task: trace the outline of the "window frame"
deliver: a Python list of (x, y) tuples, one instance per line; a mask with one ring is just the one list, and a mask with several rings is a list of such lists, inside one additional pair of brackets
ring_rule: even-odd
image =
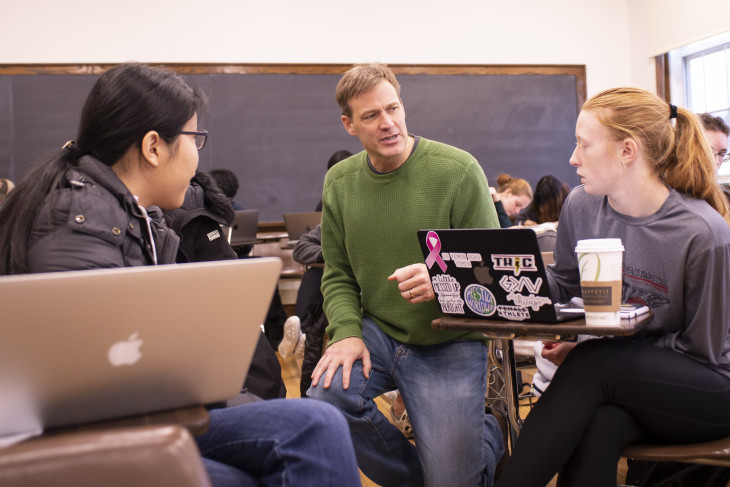
[[(688, 93), (690, 88), (690, 84), (687, 79), (687, 64), (688, 60), (696, 57), (710, 54), (723, 50), (730, 52), (730, 31), (672, 50), (668, 54), (668, 61), (669, 93), (671, 102), (676, 105), (694, 109), (689, 106)], [(709, 113), (730, 111), (730, 72), (728, 78), (728, 106), (723, 110), (714, 110)]]

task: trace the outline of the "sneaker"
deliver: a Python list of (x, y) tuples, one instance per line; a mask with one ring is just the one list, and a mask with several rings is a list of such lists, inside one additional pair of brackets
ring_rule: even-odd
[(293, 353), (301, 335), (301, 326), (300, 319), (296, 316), (290, 316), (284, 324), (283, 338), (278, 346), (278, 351), (282, 358), (287, 358)]
[(391, 404), (390, 410), (391, 422), (409, 439), (413, 439), (413, 433), (410, 421), (406, 410), (404, 410), (400, 417), (397, 417)]
[(294, 352), (294, 356), (299, 369), (301, 371), (303, 363), (305, 351), (306, 334), (302, 333), (296, 345)]

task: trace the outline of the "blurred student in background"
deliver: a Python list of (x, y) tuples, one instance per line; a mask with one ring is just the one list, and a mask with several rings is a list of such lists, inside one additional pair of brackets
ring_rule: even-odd
[(730, 127), (725, 123), (724, 119), (718, 116), (713, 116), (707, 113), (703, 113), (698, 115), (702, 123), (705, 136), (709, 144), (718, 169), (722, 164), (730, 159), (730, 154), (728, 154), (728, 137), (730, 134)]
[[(713, 116), (707, 113), (703, 113), (698, 115), (703, 126), (705, 137), (709, 144), (719, 171), (723, 163), (730, 160), (730, 153), (728, 153), (728, 137), (730, 134), (730, 127), (725, 123), (724, 119), (718, 116)], [(719, 184), (728, 201), (730, 201), (730, 187), (726, 184)]]
[(506, 228), (512, 226), (512, 222), (511, 217), (515, 216), (522, 210), (529, 205), (533, 198), (533, 193), (529, 182), (524, 179), (518, 178), (514, 178), (507, 174), (503, 173), (497, 177), (497, 189), (490, 187), (490, 191), (500, 223), (500, 228)]
[(570, 187), (565, 183), (557, 179), (551, 175), (546, 175), (539, 180), (535, 188), (534, 198), (531, 203), (514, 218), (514, 224), (533, 225), (558, 221), (563, 203), (570, 191)]

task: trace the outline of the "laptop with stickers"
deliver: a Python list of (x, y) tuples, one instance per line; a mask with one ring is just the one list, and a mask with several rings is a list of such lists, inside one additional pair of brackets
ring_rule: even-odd
[(0, 347), (0, 437), (18, 432), (19, 424), (37, 424), (45, 428), (71, 425), (227, 400), (239, 393), (247, 373), (281, 269), (281, 262), (277, 257), (240, 260), (6, 276), (0, 277), (0, 306), (4, 331)]
[(535, 231), (528, 229), (451, 229), (447, 230), (422, 230), (418, 232), (419, 241), (431, 279), (436, 298), (442, 313), (452, 316), (469, 318), (554, 323), (582, 317), (582, 313), (563, 312), (551, 295)]

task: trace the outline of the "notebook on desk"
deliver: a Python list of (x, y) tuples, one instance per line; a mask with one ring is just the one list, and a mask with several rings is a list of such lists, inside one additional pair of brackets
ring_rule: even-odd
[(234, 220), (229, 230), (229, 243), (233, 246), (239, 246), (253, 243), (257, 240), (258, 220), (258, 210), (235, 210)]
[(291, 245), (295, 244), (302, 235), (308, 233), (318, 225), (321, 223), (321, 212), (300, 212), (298, 213), (287, 213), (283, 214), (284, 221)]
[(535, 231), (528, 229), (452, 229), (448, 230), (422, 230), (418, 232), (418, 237), (429, 273), (436, 298), (442, 313), (447, 315), (468, 318), (482, 318), (553, 323), (582, 317), (582, 313), (565, 313), (551, 295)]
[[(2, 312), (3, 334), (0, 347), (0, 410), (26, 404), (25, 412), (34, 411), (44, 428), (71, 425), (221, 401), (240, 393), (281, 268), (281, 261), (275, 257), (243, 260), (22, 275), (0, 277), (0, 308)], [(9, 416), (0, 416), (0, 435), (8, 434)]]

